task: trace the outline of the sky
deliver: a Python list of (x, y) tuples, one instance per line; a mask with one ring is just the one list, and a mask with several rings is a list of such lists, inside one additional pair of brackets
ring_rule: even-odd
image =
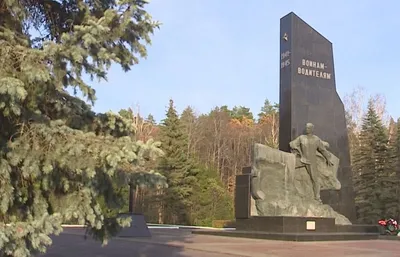
[(231, 0), (152, 0), (146, 9), (154, 18), (163, 24), (152, 38), (152, 45), (148, 47), (148, 58), (142, 60), (127, 73), (123, 72), (118, 66), (113, 66), (109, 72), (107, 82), (90, 82), (97, 92), (97, 99), (94, 108), (96, 112), (116, 111), (125, 108), (139, 106), (141, 115), (146, 116), (151, 113), (158, 121), (164, 118), (169, 99), (172, 98), (179, 113), (187, 106), (191, 106), (199, 113), (207, 113), (216, 106), (248, 106), (254, 114), (258, 113), (266, 98), (273, 102), (279, 102), (279, 46), (280, 38), (279, 34), (280, 18), (292, 11), (331, 41), (333, 43), (337, 91), (342, 98), (356, 87), (362, 87), (370, 94), (383, 94), (386, 98), (388, 113), (397, 119), (400, 115), (400, 89), (399, 85), (400, 67), (398, 63), (400, 56), (399, 39), (400, 20), (398, 13), (400, 1), (394, 0), (351, 0), (320, 1), (306, 0), (251, 0), (247, 1)]

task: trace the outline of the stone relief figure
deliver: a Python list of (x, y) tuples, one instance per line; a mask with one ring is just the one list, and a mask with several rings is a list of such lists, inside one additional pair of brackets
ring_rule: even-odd
[(252, 152), (251, 183), (251, 216), (291, 216), (314, 217), (331, 217), (335, 218), (336, 224), (346, 225), (351, 223), (347, 218), (334, 210), (329, 205), (321, 203), (320, 196), (320, 190), (341, 190), (341, 184), (337, 177), (337, 172), (339, 165), (339, 160), (335, 155), (328, 151), (329, 144), (312, 133), (314, 127), (311, 123), (307, 123), (305, 135), (301, 135), (290, 143), (292, 152), (285, 152), (260, 144), (255, 144)]
[(296, 168), (304, 167), (307, 171), (310, 177), (312, 183), (314, 195), (314, 199), (321, 202), (320, 195), (320, 189), (321, 189), (319, 176), (320, 176), (321, 171), (318, 170), (317, 162), (318, 158), (318, 152), (324, 157), (328, 166), (333, 166), (331, 159), (331, 155), (327, 149), (328, 143), (323, 141), (317, 136), (313, 134), (314, 126), (312, 123), (306, 123), (306, 134), (298, 137), (289, 143), (292, 150), (292, 152), (296, 154)]

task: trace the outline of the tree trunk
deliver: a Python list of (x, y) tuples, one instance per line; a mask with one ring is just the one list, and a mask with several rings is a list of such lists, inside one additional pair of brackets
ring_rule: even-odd
[[(164, 210), (163, 205), (163, 201), (164, 200), (160, 199), (162, 197), (158, 197), (159, 199), (158, 208), (158, 224), (164, 224), (164, 217), (163, 212)], [(160, 190), (158, 190), (157, 195), (159, 196), (164, 193)]]
[(135, 188), (133, 184), (130, 184), (129, 187), (129, 213), (133, 214), (134, 213), (134, 209), (136, 197), (136, 192)]

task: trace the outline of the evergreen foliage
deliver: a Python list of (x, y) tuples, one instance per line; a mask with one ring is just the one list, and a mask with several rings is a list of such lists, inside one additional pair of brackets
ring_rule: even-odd
[(389, 158), (391, 168), (390, 171), (390, 182), (388, 184), (390, 191), (389, 193), (392, 200), (386, 204), (386, 208), (389, 215), (400, 220), (400, 117), (395, 124), (394, 122), (393, 128), (394, 132), (392, 137), (390, 141), (390, 160)]
[(197, 118), (193, 109), (189, 106), (188, 107), (184, 109), (181, 115), (180, 120), (184, 129), (186, 134), (189, 136), (193, 128), (192, 127), (195, 123), (197, 119)]
[(395, 216), (396, 217), (400, 220), (400, 117), (397, 121), (396, 126), (396, 136), (394, 142), (394, 160), (393, 164), (395, 176), (395, 179), (397, 183), (394, 197), (397, 201), (397, 208), (397, 212)]
[(193, 151), (193, 139), (195, 136), (196, 131), (197, 133), (196, 123), (198, 119), (195, 114), (193, 109), (189, 106), (188, 107), (184, 109), (181, 115), (180, 119), (184, 132), (187, 136), (187, 149), (186, 153), (188, 156), (188, 158), (195, 158)]
[(397, 125), (392, 118), (388, 128), (389, 141), (388, 142), (388, 149), (386, 157), (386, 169), (383, 175), (382, 180), (382, 185), (383, 191), (382, 200), (384, 204), (383, 208), (384, 208), (385, 217), (399, 218), (399, 214), (400, 209), (398, 197), (399, 184), (399, 180), (397, 172), (398, 170), (398, 138), (396, 128), (397, 130)]
[(212, 226), (212, 222), (215, 220), (229, 220), (233, 219), (234, 210), (233, 212), (233, 200), (224, 187), (218, 175), (217, 171), (203, 167), (199, 168), (199, 172), (197, 176), (198, 183), (194, 187), (192, 198), (193, 206), (192, 204), (191, 212), (192, 224), (200, 226)]
[(234, 106), (230, 112), (231, 117), (238, 120), (241, 120), (245, 118), (250, 120), (254, 120), (253, 115), (249, 108), (242, 106)]
[[(112, 63), (118, 63), (126, 71), (142, 57), (146, 57), (146, 44), (150, 44), (150, 34), (159, 26), (144, 9), (146, 0), (100, 0), (26, 1), (8, 0), (2, 2), (0, 10), (0, 108), (1, 135), (0, 140), (0, 256), (22, 257), (44, 251), (51, 241), (48, 235), (61, 232), (61, 223), (73, 219), (88, 226), (89, 233), (106, 243), (108, 238), (118, 231), (119, 226), (128, 225), (128, 221), (104, 216), (118, 195), (112, 183), (124, 184), (132, 179), (131, 173), (146, 172), (146, 162), (162, 155), (159, 143), (151, 140), (146, 143), (134, 140), (134, 128), (130, 117), (113, 113), (95, 114), (86, 103), (68, 93), (67, 87), (82, 92), (88, 102), (95, 103), (95, 91), (81, 78), (84, 73), (93, 78), (106, 79), (107, 71)], [(29, 32), (36, 29), (41, 32), (39, 37), (32, 37)], [(105, 206), (99, 206), (102, 198)], [(162, 178), (156, 174), (153, 178)]]
[(388, 143), (388, 137), (387, 132), (376, 112), (374, 108), (372, 100), (369, 100), (368, 109), (363, 121), (361, 132), (359, 138), (359, 146), (355, 152), (353, 161), (354, 167), (354, 178), (356, 197), (356, 204), (359, 221), (363, 223), (376, 223), (379, 219), (391, 214), (388, 212), (393, 201), (393, 196), (392, 191), (395, 186), (394, 182), (392, 161), (390, 161), (391, 155), (391, 150)]
[(272, 104), (271, 103), (268, 99), (265, 99), (263, 107), (262, 106), (261, 111), (258, 115), (260, 121), (261, 120), (263, 116), (274, 114), (277, 114), (279, 111), (279, 104), (276, 103)]
[(167, 214), (166, 221), (177, 224), (190, 224), (190, 216), (188, 215), (188, 211), (192, 204), (191, 200), (191, 196), (193, 193), (193, 187), (196, 183), (197, 170), (193, 163), (187, 155), (187, 140), (183, 127), (173, 104), (173, 100), (170, 101), (166, 117), (162, 122), (160, 129), (160, 140), (162, 143), (162, 149), (165, 154), (160, 160), (159, 169), (160, 173), (166, 177), (169, 188), (165, 191), (164, 202), (164, 208)]

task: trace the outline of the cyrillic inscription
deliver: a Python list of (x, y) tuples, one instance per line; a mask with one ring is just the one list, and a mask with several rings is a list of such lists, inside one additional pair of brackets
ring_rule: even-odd
[(302, 61), (301, 65), (297, 69), (297, 73), (300, 75), (310, 76), (318, 78), (330, 80), (331, 78), (331, 73), (325, 71), (327, 68), (326, 64), (322, 62), (313, 61), (313, 60), (302, 59)]

